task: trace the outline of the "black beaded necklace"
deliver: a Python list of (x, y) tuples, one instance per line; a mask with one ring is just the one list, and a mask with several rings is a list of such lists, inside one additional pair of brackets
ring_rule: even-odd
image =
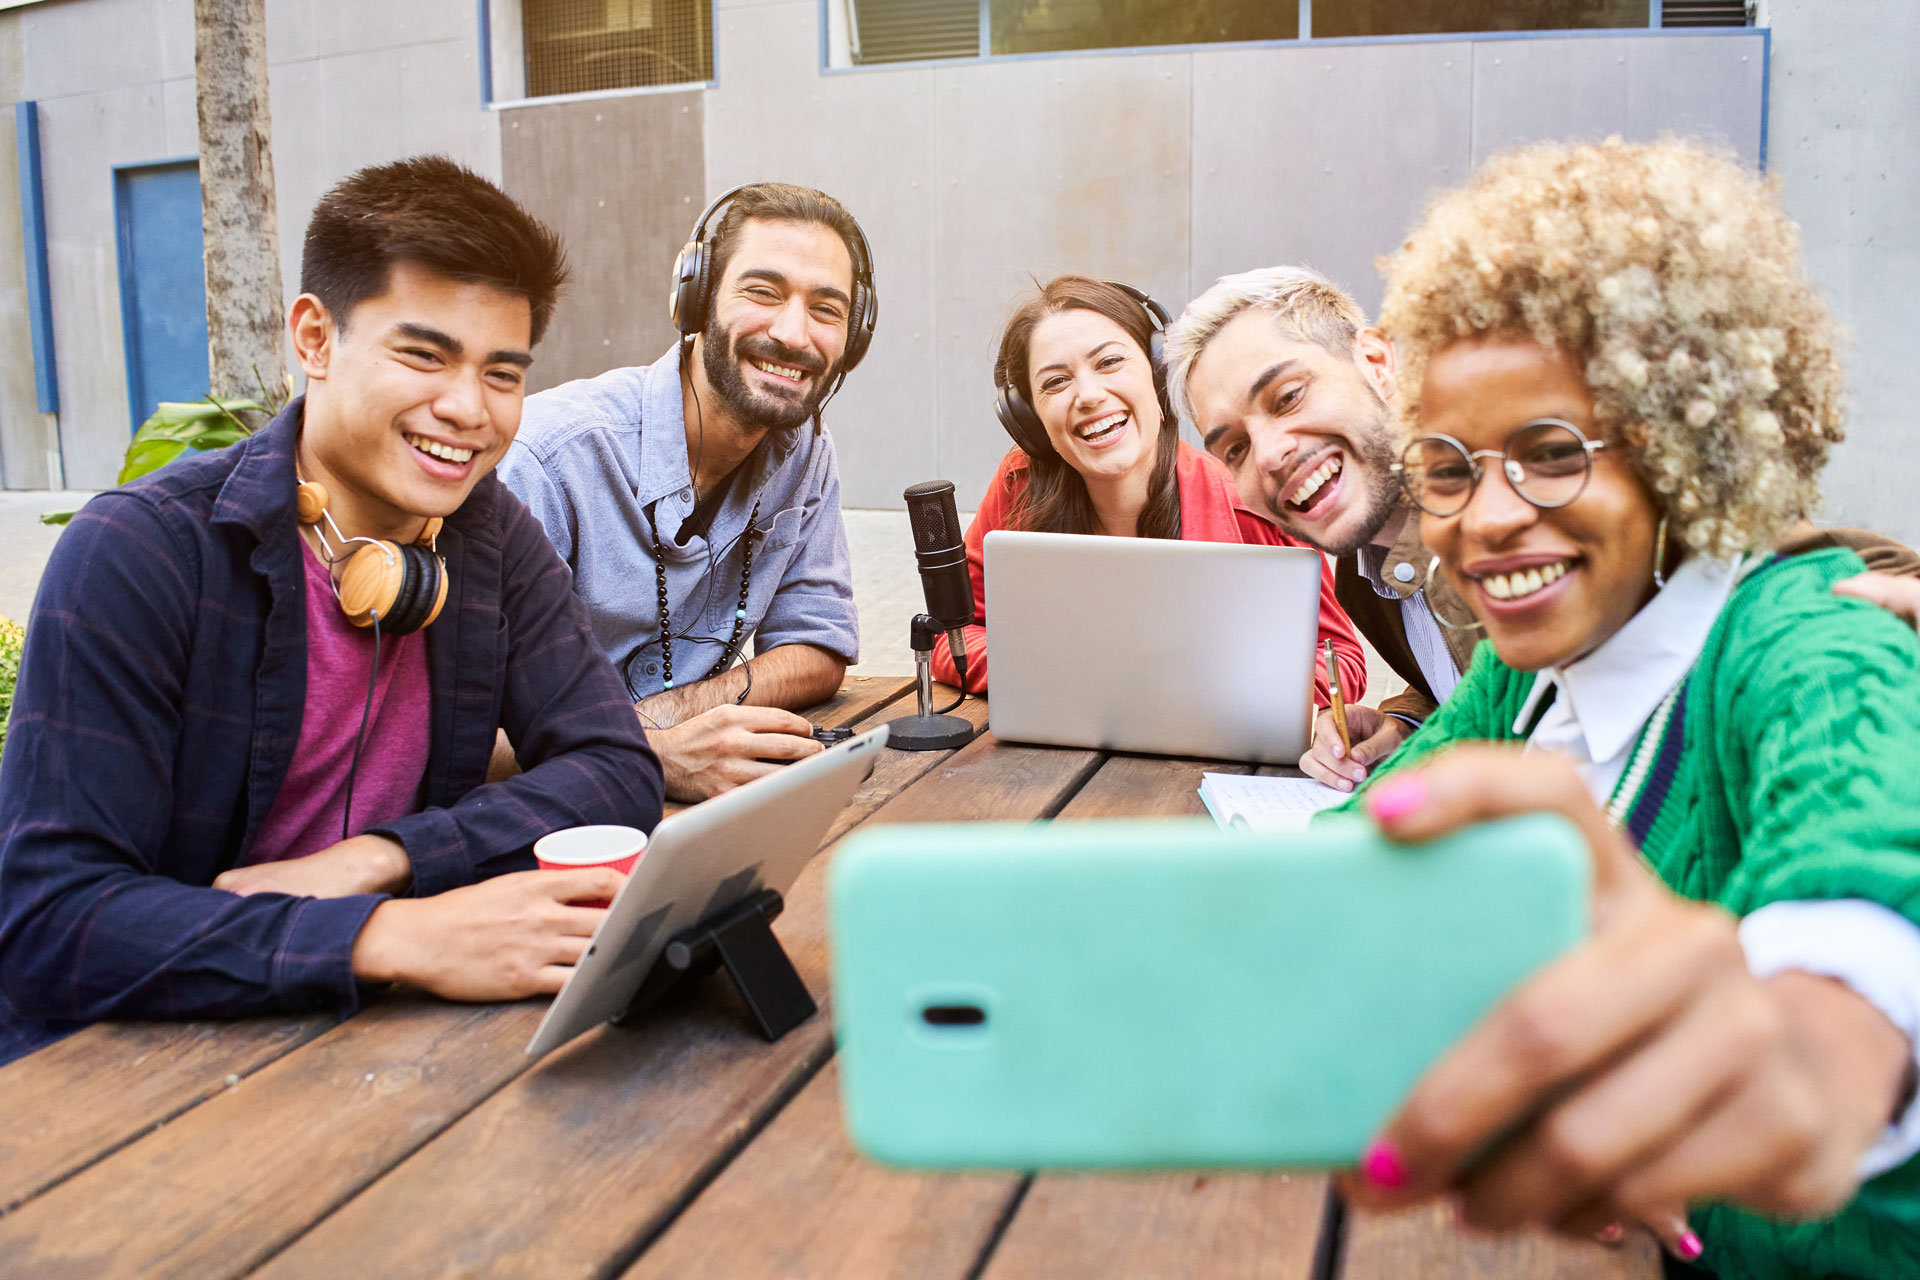
[[(753, 555), (753, 539), (758, 532), (757, 526), (760, 503), (756, 498), (741, 540), (743, 551), (743, 568), (732, 633), (719, 661), (709, 675), (725, 670), (737, 657), (745, 628)], [(672, 635), (666, 572), (664, 565), (664, 551), (656, 524), (652, 530), (662, 650), (663, 689), (674, 688), (672, 648)]]

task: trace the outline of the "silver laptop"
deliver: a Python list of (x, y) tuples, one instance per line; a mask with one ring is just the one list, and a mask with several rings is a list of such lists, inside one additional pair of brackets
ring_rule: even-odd
[(660, 821), (646, 849), (527, 1048), (528, 1055), (542, 1055), (594, 1026), (624, 1012), (671, 937), (766, 887), (785, 894), (819, 847), (833, 821), (869, 776), (887, 739), (885, 725)]
[(985, 536), (990, 728), (997, 737), (1013, 741), (1267, 763), (1294, 763), (1309, 745), (1323, 558), (1311, 549), (995, 530)]

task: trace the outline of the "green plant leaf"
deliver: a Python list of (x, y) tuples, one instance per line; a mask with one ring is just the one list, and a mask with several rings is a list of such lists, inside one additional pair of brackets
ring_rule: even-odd
[(265, 407), (248, 398), (220, 399), (210, 396), (199, 402), (161, 402), (132, 438), (117, 483), (122, 484), (158, 469), (189, 448), (200, 451), (224, 448), (252, 434), (246, 423), (236, 415), (240, 412), (266, 412)]
[(40, 522), (46, 525), (66, 525), (76, 513), (75, 511), (45, 512), (40, 517)]
[(157, 470), (186, 450), (188, 446), (185, 442), (167, 439), (150, 439), (130, 446), (115, 484), (124, 485), (139, 477)]

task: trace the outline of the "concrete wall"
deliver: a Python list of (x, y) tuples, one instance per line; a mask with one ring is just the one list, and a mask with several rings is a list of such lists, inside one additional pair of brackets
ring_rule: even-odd
[(820, 73), (818, 0), (721, 0), (716, 89), (707, 94), (706, 169), (708, 193), (760, 177), (814, 184), (841, 197), (862, 221), (874, 246), (882, 316), (872, 352), (831, 412), (848, 504), (897, 506), (905, 485), (932, 477), (954, 480), (962, 505), (976, 502), (1007, 442), (990, 413), (992, 358), (1004, 318), (1037, 278), (1071, 270), (1130, 280), (1174, 309), (1222, 273), (1283, 261), (1309, 261), (1342, 282), (1370, 309), (1381, 296), (1373, 256), (1396, 245), (1433, 189), (1459, 181), (1490, 152), (1529, 138), (1684, 133), (1717, 137), (1758, 162), (1765, 62), (1762, 35), (1659, 36), (1307, 46), (1002, 60), (942, 67)]
[[(875, 250), (881, 319), (873, 351), (831, 410), (850, 505), (897, 506), (905, 484), (944, 475), (973, 503), (1004, 444), (988, 408), (989, 370), (1000, 323), (1034, 276), (1076, 270), (1133, 280), (1174, 308), (1221, 273), (1273, 261), (1309, 260), (1377, 306), (1375, 255), (1395, 245), (1433, 189), (1459, 181), (1492, 150), (1531, 137), (1713, 133), (1757, 160), (1766, 66), (1759, 33), (1325, 45), (1049, 58), (821, 73), (819, 0), (718, 0), (716, 88), (488, 111), (479, 106), (478, 34), (473, 0), (270, 0), (269, 35), (283, 255), (291, 297), (305, 215), (324, 187), (362, 164), (430, 149), (449, 153), (502, 182), (568, 237), (577, 277), (534, 372), (537, 385), (653, 357), (670, 339), (663, 294), (672, 257), (703, 201), (735, 183), (769, 177), (821, 186), (844, 199), (865, 224)], [(1769, 0), (1761, 15), (1774, 26), (1767, 160), (1803, 227), (1808, 268), (1855, 335), (1853, 433), (1829, 472), (1829, 515), (1920, 541), (1920, 455), (1905, 446), (1920, 370), (1903, 348), (1920, 287), (1920, 85), (1904, 65), (1920, 41), (1920, 7), (1907, 0), (1854, 0), (1844, 24), (1816, 0)], [(0, 99), (40, 99), (68, 482), (103, 485), (116, 469), (128, 430), (109, 169), (193, 152), (191, 0), (58, 0), (0, 14)], [(45, 425), (32, 409), (9, 128), (0, 160), (0, 481), (15, 487), (47, 484)]]
[[(39, 100), (55, 345), (59, 358), (60, 428), (71, 486), (100, 487), (112, 483), (130, 432), (114, 224), (112, 167), (195, 155), (192, 0), (67, 0), (15, 10), (4, 19), (19, 41), (21, 74), (7, 97)], [(470, 0), (272, 0), (267, 9), (276, 179), (287, 297), (296, 293), (300, 239), (311, 205), (330, 184), (365, 164), (426, 151), (444, 152), (498, 179), (498, 118), (479, 104), (475, 10)], [(9, 266), (0, 272), (0, 356), (11, 367), (18, 355), (5, 318)], [(8, 468), (8, 485), (45, 483), (44, 475)], [(9, 461), (20, 452), (14, 422), (2, 419)], [(17, 205), (17, 184), (8, 183), (8, 200)]]
[(1780, 179), (1784, 204), (1803, 227), (1802, 254), (1810, 274), (1854, 337), (1848, 367), (1854, 403), (1848, 441), (1838, 449), (1826, 475), (1827, 520), (1870, 527), (1920, 546), (1920, 364), (1912, 350), (1920, 315), (1920, 81), (1914, 74), (1914, 52), (1920, 49), (1920, 5), (1910, 0), (1849, 0), (1842, 23), (1834, 6), (1815, 0), (1771, 0), (1766, 16), (1774, 31), (1769, 167)]
[[(19, 170), (12, 110), (0, 125), (0, 487), (41, 489), (51, 487), (58, 478), (58, 465), (50, 465), (49, 448), (59, 447), (52, 415), (39, 414), (32, 353), (23, 229), (19, 197)], [(0, 101), (15, 102), (23, 74), (19, 14), (0, 13)]]
[(502, 111), (501, 164), (504, 186), (564, 238), (574, 272), (528, 378), (535, 392), (573, 378), (592, 376), (616, 365), (652, 362), (676, 337), (666, 302), (670, 266), (704, 204), (703, 93), (691, 92), (646, 94)]

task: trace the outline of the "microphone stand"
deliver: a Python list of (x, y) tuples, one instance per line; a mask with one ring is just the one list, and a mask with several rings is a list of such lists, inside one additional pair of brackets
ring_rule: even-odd
[[(900, 717), (888, 722), (887, 746), (909, 751), (947, 750), (964, 746), (972, 740), (975, 730), (969, 721), (951, 714), (935, 714), (932, 709), (932, 676), (930, 662), (934, 645), (943, 633), (936, 620), (926, 613), (912, 618), (910, 640), (915, 656), (917, 687), (917, 714)], [(952, 705), (956, 706), (966, 697), (963, 686), (960, 699)], [(964, 687), (965, 670), (962, 665), (960, 675)]]

